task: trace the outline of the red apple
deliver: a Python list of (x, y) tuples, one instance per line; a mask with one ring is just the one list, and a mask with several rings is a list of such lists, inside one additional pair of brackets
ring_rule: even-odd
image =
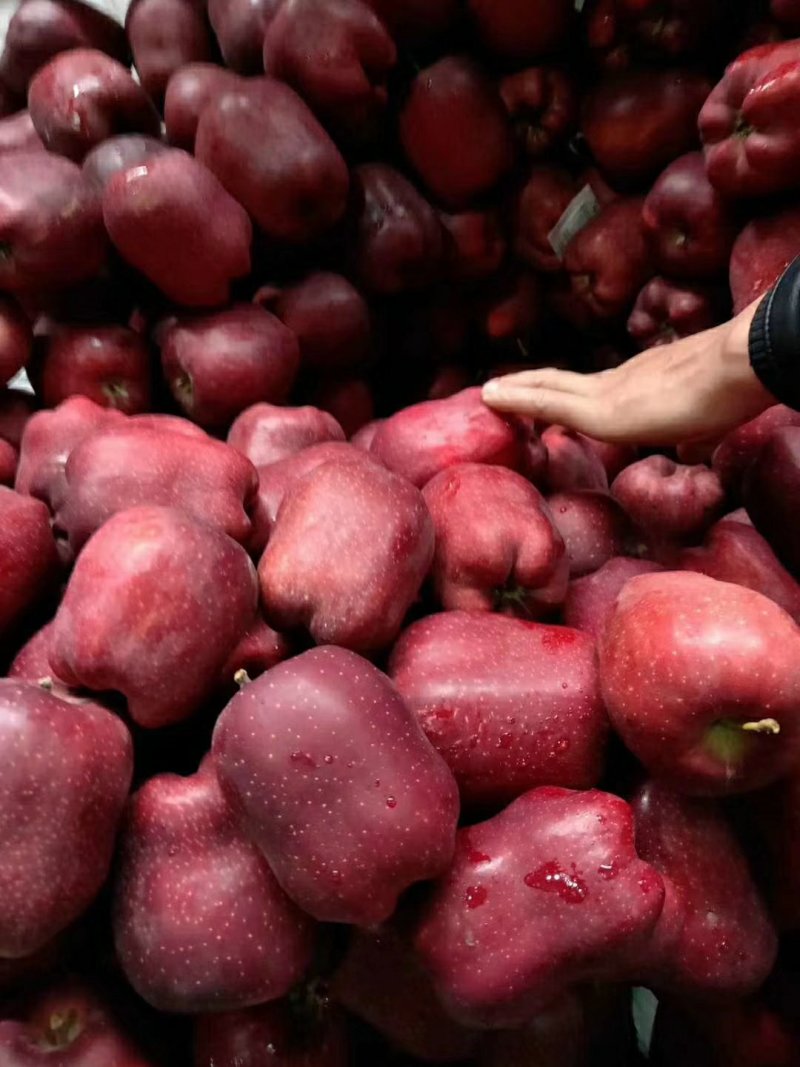
[(30, 114), (26, 109), (0, 119), (0, 152), (6, 152), (19, 149), (32, 151), (45, 149), (35, 129)]
[(30, 356), (33, 340), (33, 332), (29, 320), (12, 296), (0, 296), (0, 382), (5, 383), (11, 380), (21, 368), (25, 366)]
[(680, 157), (667, 167), (653, 185), (643, 204), (643, 222), (657, 268), (668, 276), (693, 280), (716, 276), (726, 270), (736, 233), (736, 220), (729, 206), (708, 180), (703, 155), (697, 151)]
[(543, 271), (554, 273), (562, 270), (562, 258), (550, 242), (550, 235), (569, 205), (580, 190), (580, 185), (567, 170), (559, 166), (545, 163), (533, 167), (528, 178), (519, 195), (515, 209), (515, 236), (514, 247), (518, 256), (531, 266)]
[(731, 255), (729, 277), (733, 301), (733, 311), (737, 314), (763, 295), (775, 284), (786, 268), (800, 252), (800, 208), (788, 207), (769, 215), (757, 216), (744, 226), (734, 244)]
[(547, 453), (547, 459), (543, 485), (548, 492), (558, 492), (585, 489), (604, 491), (608, 489), (608, 475), (599, 455), (586, 437), (560, 426), (554, 425), (546, 428), (540, 436)]
[(499, 274), (489, 282), (478, 303), (477, 314), (478, 326), (490, 342), (515, 342), (524, 346), (524, 342), (533, 332), (541, 319), (541, 287), (539, 277), (531, 271), (513, 268)]
[(172, 145), (190, 152), (194, 149), (197, 128), (202, 111), (216, 96), (230, 90), (236, 90), (242, 83), (240, 76), (213, 63), (200, 63), (181, 65), (170, 78), (167, 84), (164, 102), (164, 119), (167, 137)]
[(493, 188), (513, 164), (513, 146), (510, 123), (502, 101), (495, 87), (471, 60), (454, 56), (447, 56), (419, 73), (413, 83), (400, 117), (400, 136), (403, 148), (412, 164), (432, 193), (443, 202), (456, 207), (463, 206)]
[(130, 736), (120, 719), (91, 702), (66, 704), (41, 686), (11, 679), (0, 680), (0, 728), (3, 738), (0, 760), (0, 788), (3, 798), (0, 834), (3, 844), (0, 866), (0, 947), (3, 957), (14, 959), (35, 953), (87, 909), (108, 875), (119, 820), (132, 778), (133, 758)]
[(794, 518), (794, 505), (800, 491), (800, 426), (783, 426), (773, 430), (749, 467), (744, 480), (743, 497), (747, 512), (755, 527), (765, 537), (780, 560), (794, 576), (800, 578), (800, 536)]
[(576, 578), (592, 573), (613, 557), (625, 554), (627, 548), (633, 547), (633, 533), (630, 522), (624, 510), (616, 500), (605, 492), (589, 490), (572, 490), (552, 494), (547, 501), (551, 516), (564, 541), (570, 565), (570, 577)]
[(296, 337), (278, 318), (253, 304), (235, 304), (213, 315), (168, 320), (160, 334), (161, 360), (165, 379), (176, 401), (187, 415), (208, 429), (226, 429), (236, 417), (255, 402), (281, 403), (287, 399), (299, 367), (300, 355)]
[(708, 286), (675, 283), (657, 275), (649, 281), (639, 293), (627, 323), (628, 332), (642, 350), (669, 343), (709, 329), (719, 324), (724, 319), (723, 304), (720, 292)]
[(800, 629), (778, 605), (753, 590), (692, 572), (646, 574), (630, 580), (621, 591), (600, 643), (600, 668), (603, 694), (612, 723), (622, 739), (653, 776), (683, 792), (701, 795), (724, 795), (748, 791), (770, 784), (797, 765), (800, 754), (800, 678), (795, 668), (800, 649)]
[(227, 437), (227, 443), (244, 455), (257, 467), (267, 466), (316, 444), (326, 441), (345, 441), (345, 433), (333, 417), (326, 412), (312, 406), (282, 407), (260, 402), (245, 410), (232, 424)]
[(372, 388), (364, 378), (353, 377), (339, 377), (321, 381), (311, 394), (314, 404), (332, 416), (342, 428), (346, 436), (350, 437), (375, 417), (375, 404)]
[(588, 1009), (584, 1002), (587, 998), (585, 991), (564, 993), (545, 1010), (537, 1012), (533, 1019), (519, 1029), (493, 1032), (485, 1037), (477, 1063), (481, 1067), (580, 1067), (588, 1061), (590, 1048), (596, 1035), (589, 1030)]
[(795, 31), (800, 29), (800, 6), (798, 6), (798, 0), (771, 0), (770, 7), (771, 14), (784, 26), (791, 31)]
[(169, 146), (155, 138), (139, 134), (124, 134), (109, 138), (98, 145), (85, 156), (82, 166), (82, 172), (86, 180), (102, 192), (115, 173), (145, 164), (152, 156), (169, 150)]
[(739, 496), (747, 471), (756, 458), (760, 450), (774, 429), (784, 426), (800, 426), (800, 413), (783, 405), (774, 405), (755, 418), (728, 433), (722, 440), (714, 452), (712, 459), (712, 466), (729, 495)]
[(449, 239), (447, 253), (450, 277), (458, 281), (475, 281), (489, 277), (499, 270), (505, 259), (508, 245), (503, 227), (496, 211), (490, 210), (468, 210), (453, 214), (440, 213), (440, 218)]
[(30, 610), (42, 599), (57, 576), (57, 559), (48, 510), (42, 502), (20, 494), (4, 486), (0, 486), (0, 636), (7, 638), (13, 637), (18, 625)]
[(269, 22), (280, 5), (281, 0), (208, 0), (208, 16), (226, 64), (233, 70), (241, 74), (261, 74), (263, 70), (263, 57), (262, 53), (264, 33)]
[(528, 158), (537, 158), (546, 154), (566, 140), (577, 126), (578, 112), (578, 98), (575, 86), (570, 76), (561, 69), (553, 67), (533, 67), (505, 77), (500, 84), (500, 93), (511, 120), (517, 140)]
[(21, 389), (11, 388), (0, 388), (0, 438), (6, 441), (19, 451), (25, 426), (34, 413), (35, 409), (35, 398), (29, 393)]
[(17, 450), (8, 442), (0, 438), (0, 485), (11, 487), (13, 486), (17, 468), (18, 456)]
[(632, 578), (642, 574), (658, 572), (664, 569), (660, 564), (648, 560), (619, 556), (610, 559), (594, 572), (570, 582), (563, 608), (563, 620), (566, 625), (582, 631), (599, 640), (614, 608), (617, 597), (626, 583)]
[[(258, 570), (266, 619), (279, 630), (307, 629), (316, 643), (341, 645), (362, 652), (375, 652), (393, 642), (431, 564), (434, 548), (434, 527), (420, 492), (399, 476), (360, 457), (352, 460), (335, 460), (322, 464), (291, 486), (281, 506)], [(334, 569), (329, 566), (332, 552), (338, 562)]]
[(247, 834), (262, 851), (284, 890), (307, 912), (322, 921), (371, 925), (384, 920), (394, 911), (399, 893), (412, 883), (437, 876), (451, 861), (458, 810), (457, 790), (454, 779), (385, 675), (360, 657), (344, 649), (330, 647), (311, 650), (276, 667), (246, 687), (225, 708), (214, 731), (213, 754), (223, 787), (241, 812)]
[(134, 507), (111, 516), (80, 553), (55, 619), (50, 659), (54, 673), (68, 684), (100, 691), (115, 690), (125, 695), (132, 720), (150, 729), (183, 720), (195, 712), (212, 690), (222, 667), (255, 613), (257, 588), (253, 568), (244, 550), (223, 532), (176, 510), (158, 507)]
[(698, 51), (713, 35), (725, 7), (715, 0), (595, 0), (591, 0), (586, 9), (587, 42), (606, 69), (619, 69), (628, 65), (632, 55), (642, 54), (654, 60), (676, 59)]
[(228, 301), (232, 282), (250, 271), (251, 223), (244, 208), (229, 195), (214, 175), (185, 152), (175, 149), (148, 158), (144, 164), (116, 173), (109, 181), (103, 194), (103, 217), (110, 237), (124, 259), (139, 270), (170, 299), (190, 307), (214, 306)]
[(524, 0), (469, 0), (469, 9), (482, 40), (494, 51), (502, 56), (517, 60), (535, 57), (553, 52), (566, 43), (573, 20), (573, 6), (570, 0), (540, 0), (532, 5)]
[(241, 671), (250, 679), (257, 677), (277, 664), (289, 658), (293, 653), (293, 645), (289, 638), (268, 626), (261, 615), (257, 614), (252, 622), (242, 635), (220, 672), (220, 688), (230, 694), (237, 679), (242, 680)]
[(125, 28), (139, 78), (146, 91), (158, 104), (162, 102), (165, 90), (171, 75), (185, 64), (211, 60), (213, 55), (211, 35), (201, 6), (192, 0), (133, 0), (127, 10)]
[(507, 803), (534, 786), (548, 784), (587, 788), (596, 783), (602, 770), (608, 725), (600, 697), (593, 641), (574, 630), (526, 622), (487, 613), (457, 611), (432, 615), (411, 625), (397, 642), (390, 661), (390, 675), (409, 707), (416, 713), (425, 732), (455, 774), (465, 806), (494, 806)]

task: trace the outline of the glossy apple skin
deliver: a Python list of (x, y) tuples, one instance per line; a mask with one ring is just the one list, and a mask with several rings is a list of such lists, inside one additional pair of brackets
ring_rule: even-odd
[(148, 158), (142, 165), (118, 172), (108, 181), (103, 194), (103, 218), (110, 237), (125, 260), (140, 271), (172, 301), (190, 307), (214, 306), (228, 302), (232, 282), (249, 272), (252, 229), (247, 212), (224, 188), (211, 172), (185, 152), (175, 149)]
[(125, 29), (141, 84), (157, 104), (161, 105), (169, 79), (176, 70), (189, 63), (210, 61), (213, 57), (213, 46), (202, 8), (192, 0), (133, 0), (127, 11)]
[(67, 534), (73, 551), (78, 552), (90, 537), (114, 515), (131, 507), (149, 505), (178, 508), (200, 521), (224, 532), (237, 541), (247, 542), (253, 526), (246, 510), (252, 505), (257, 485), (256, 472), (248, 461), (227, 445), (207, 437), (203, 439), (140, 425), (134, 422), (99, 431), (77, 445), (70, 453), (65, 469), (66, 489), (63, 502), (56, 511), (56, 526)]
[(82, 395), (105, 407), (114, 408), (126, 414), (136, 414), (149, 410), (152, 403), (152, 374), (150, 353), (147, 344), (140, 334), (124, 326), (98, 326), (94, 328), (62, 324), (56, 327), (39, 339), (32, 373), (44, 405), (52, 409), (71, 396)]
[(740, 499), (740, 494), (747, 471), (756, 458), (760, 450), (774, 429), (784, 426), (800, 426), (800, 413), (783, 405), (774, 405), (756, 417), (733, 430), (723, 438), (712, 456), (712, 466), (729, 495), (736, 499)]
[(167, 323), (160, 337), (162, 366), (165, 378), (174, 398), (188, 417), (210, 430), (226, 430), (235, 418), (256, 401), (278, 404), (287, 401), (300, 364), (299, 346), (295, 335), (275, 316), (253, 304), (234, 304), (213, 315), (176, 319)]
[[(326, 647), (312, 650), (279, 665), (246, 687), (225, 708), (215, 728), (212, 750), (222, 785), (242, 815), (246, 833), (264, 854), (280, 884), (293, 900), (318, 920), (368, 926), (386, 919), (395, 910), (398, 894), (414, 882), (437, 876), (451, 861), (458, 810), (456, 782), (387, 677), (356, 654), (342, 648)], [(334, 815), (323, 821), (312, 808), (323, 802)], [(253, 746), (254, 732), (268, 743)]]
[(263, 70), (263, 39), (266, 28), (282, 0), (208, 0), (208, 16), (227, 67), (241, 74), (261, 74)]
[(641, 184), (679, 156), (697, 146), (697, 116), (712, 86), (706, 78), (690, 71), (677, 70), (636, 70), (609, 78), (597, 85), (585, 99), (581, 127), (598, 166), (612, 182)]
[(593, 641), (574, 630), (526, 622), (489, 613), (456, 611), (436, 614), (412, 624), (400, 637), (391, 656), (389, 671), (395, 685), (456, 777), (465, 806), (478, 809), (505, 804), (537, 785), (552, 784), (586, 789), (597, 782), (601, 773), (608, 726), (600, 697)]
[(269, 627), (261, 615), (257, 614), (252, 622), (242, 635), (220, 672), (220, 688), (229, 697), (235, 690), (237, 672), (244, 671), (250, 679), (256, 678), (277, 664), (289, 658), (295, 650), (293, 643), (287, 636)]
[(669, 277), (695, 280), (717, 276), (726, 270), (737, 229), (735, 217), (729, 205), (709, 181), (703, 156), (698, 152), (691, 152), (672, 162), (657, 179), (646, 198), (643, 207), (643, 221), (657, 268)]
[(578, 113), (578, 97), (576, 87), (568, 74), (556, 67), (532, 67), (503, 78), (500, 84), (500, 94), (511, 120), (517, 142), (528, 157), (534, 159), (541, 157), (567, 140), (577, 125)]
[(792, 517), (794, 503), (800, 490), (800, 427), (785, 426), (775, 429), (768, 437), (745, 476), (743, 498), (749, 516), (757, 530), (761, 532), (786, 568), (796, 577), (800, 577), (800, 534)]
[(401, 927), (388, 923), (374, 930), (360, 930), (354, 933), (342, 962), (335, 972), (331, 985), (332, 995), (347, 1011), (366, 1022), (385, 1037), (393, 1046), (427, 1063), (460, 1063), (473, 1057), (482, 1038), (480, 1032), (462, 1026), (450, 1017), (439, 1000), (430, 977), (416, 956)]
[(501, 56), (516, 60), (534, 58), (556, 51), (566, 40), (573, 21), (573, 8), (568, 0), (547, 0), (533, 5), (521, 0), (469, 0), (469, 10), (482, 39), (490, 49)]
[(188, 1013), (238, 1009), (281, 997), (301, 978), (309, 963), (314, 941), (314, 923), (287, 899), (259, 851), (245, 838), (223, 794), (211, 761), (206, 759), (197, 773), (187, 778), (165, 773), (151, 778), (130, 798), (122, 835), (120, 861), (115, 884), (114, 937), (117, 954), (126, 976), (138, 994), (159, 1010)]
[(800, 99), (800, 45), (796, 40), (772, 45), (762, 45), (739, 55), (727, 68), (721, 80), (709, 95), (699, 115), (699, 124), (708, 176), (713, 185), (728, 197), (769, 196), (792, 188), (800, 174), (800, 146), (792, 116)]
[(178, 68), (170, 78), (166, 88), (164, 103), (164, 118), (167, 137), (170, 143), (189, 152), (193, 151), (199, 118), (205, 106), (219, 94), (235, 89), (242, 84), (241, 78), (236, 74), (210, 62), (202, 63), (189, 63)]
[(16, 449), (7, 441), (0, 439), (0, 485), (13, 487), (18, 459), (18, 454)]
[(327, 230), (344, 215), (349, 185), (348, 169), (336, 146), (299, 96), (288, 86), (269, 78), (251, 79), (235, 90), (218, 95), (204, 108), (198, 124), (195, 145), (197, 159), (206, 165), (245, 209), (267, 237), (288, 242), (305, 242)]
[(618, 556), (610, 559), (594, 572), (570, 582), (563, 607), (563, 620), (566, 626), (580, 630), (599, 640), (613, 611), (616, 600), (623, 587), (630, 579), (639, 575), (663, 571), (662, 565), (652, 561), (623, 556)]
[(455, 859), (449, 871), (435, 884), (417, 925), (413, 941), (450, 1013), (467, 1024), (499, 1028), (520, 1026), (577, 982), (613, 976), (629, 952), (643, 942), (653, 930), (664, 901), (664, 884), (655, 870), (635, 854), (632, 809), (620, 798), (595, 790), (579, 792), (547, 786), (525, 793), (491, 820), (459, 830)]
[[(721, 796), (749, 791), (772, 783), (797, 764), (800, 733), (798, 718), (800, 683), (795, 666), (800, 650), (800, 630), (789, 616), (768, 598), (748, 588), (689, 572), (667, 572), (634, 577), (622, 589), (600, 643), (600, 673), (603, 695), (613, 725), (625, 743), (655, 778), (687, 794)], [(743, 731), (740, 725), (774, 718), (781, 733)]]
[(757, 591), (775, 602), (800, 625), (800, 584), (782, 565), (763, 536), (754, 528), (744, 523), (726, 517), (712, 526), (702, 546), (685, 549), (677, 561), (680, 569), (700, 572), (718, 580), (738, 584)]
[(94, 988), (66, 978), (34, 992), (22, 1001), (7, 1006), (0, 1021), (0, 1052), (5, 1067), (36, 1067), (46, 1064), (50, 1067), (111, 1067), (158, 1067), (157, 1062), (140, 1049), (131, 1032)]
[(435, 527), (436, 547), (431, 573), (439, 601), (446, 610), (489, 611), (496, 610), (535, 619), (559, 604), (565, 595), (569, 570), (563, 542), (552, 521), (543, 497), (523, 476), (504, 468), (479, 464), (464, 464), (446, 468), (427, 483), (422, 492)]
[(140, 725), (151, 729), (184, 720), (195, 712), (212, 690), (223, 664), (254, 616), (257, 597), (255, 574), (245, 551), (221, 531), (170, 508), (136, 507), (114, 514), (82, 549), (55, 619), (50, 659), (55, 674), (69, 685), (103, 691), (113, 689), (125, 695), (131, 717)]
[(608, 490), (608, 475), (601, 459), (587, 437), (557, 425), (546, 427), (540, 436), (547, 453), (547, 462), (542, 485), (548, 493), (584, 489), (603, 491)]
[[(85, 911), (98, 892), (109, 871), (119, 820), (132, 778), (133, 756), (130, 735), (120, 719), (91, 702), (67, 704), (40, 686), (6, 678), (0, 681), (0, 730), (3, 736), (0, 785), (3, 797), (1, 834), (3, 842), (0, 884), (3, 888), (0, 912), (0, 943), (4, 957), (19, 958), (36, 952)], [(31, 794), (41, 799), (37, 806), (30, 805)]]
[(411, 163), (433, 195), (445, 204), (455, 207), (464, 206), (496, 185), (511, 167), (513, 160), (513, 143), (508, 115), (496, 88), (471, 60), (449, 55), (418, 74), (400, 116), (400, 136), (403, 148)]
[(345, 1016), (334, 1006), (325, 1000), (320, 1007), (312, 1001), (311, 1007), (298, 1009), (294, 999), (287, 998), (242, 1011), (201, 1015), (197, 1019), (195, 1033), (194, 1067), (347, 1067), (351, 1064), (349, 1040)]
[(169, 150), (169, 146), (154, 137), (138, 134), (123, 134), (109, 138), (98, 145), (85, 156), (82, 165), (82, 173), (88, 182), (95, 185), (102, 192), (110, 179), (119, 171), (126, 171), (133, 167), (145, 164), (150, 157)]
[(0, 58), (0, 81), (18, 94), (25, 95), (30, 81), (39, 69), (58, 53), (75, 48), (97, 48), (124, 64), (129, 56), (123, 29), (119, 23), (91, 5), (75, 0), (25, 0), (17, 6), (8, 25), (3, 52)]
[(661, 276), (656, 276), (649, 281), (640, 292), (628, 319), (627, 330), (641, 350), (672, 342), (709, 329), (723, 321), (725, 313), (723, 300), (720, 292), (709, 286), (672, 282)]
[(378, 294), (396, 294), (428, 285), (442, 273), (445, 250), (445, 238), (442, 225), (433, 208), (410, 182), (394, 168), (382, 163), (369, 163), (356, 167), (353, 173), (353, 196), (356, 204), (355, 229), (351, 254), (355, 270), (363, 287)]
[(393, 40), (383, 23), (365, 0), (288, 0), (279, 6), (265, 29), (263, 48), (264, 72), (290, 84), (315, 112), (336, 128), (354, 135), (368, 135), (374, 131), (388, 101), (387, 81), (397, 61), (397, 51)]
[(51, 584), (56, 584), (58, 571), (56, 548), (50, 527), (49, 514), (43, 503), (3, 486), (0, 490), (0, 636), (12, 638), (17, 626), (26, 615), (47, 593)]
[(571, 490), (552, 494), (547, 500), (551, 516), (564, 541), (570, 566), (570, 578), (578, 578), (597, 570), (610, 559), (623, 554), (633, 545), (634, 539), (629, 518), (619, 503), (606, 492), (590, 490)]
[(766, 293), (777, 281), (785, 269), (800, 252), (800, 209), (790, 207), (779, 210), (775, 214), (756, 217), (746, 224), (735, 241), (731, 255), (729, 273), (730, 286), (733, 299), (733, 311), (737, 314)]
[(678, 463), (663, 455), (652, 455), (636, 462), (625, 468), (612, 483), (611, 492), (643, 535), (651, 542), (699, 540), (723, 511), (725, 503), (724, 490), (716, 474), (703, 464), (690, 466)]
[(370, 450), (378, 460), (421, 488), (438, 472), (456, 464), (466, 462), (491, 464), (517, 469), (525, 465), (525, 434), (522, 426), (489, 410), (482, 402), (479, 388), (470, 388), (443, 400), (423, 402), (409, 407), (387, 418), (377, 429)]
[(653, 272), (652, 261), (641, 218), (642, 202), (641, 198), (623, 198), (609, 204), (570, 241), (564, 253), (564, 265), (569, 276), (572, 297), (580, 313), (588, 322), (612, 319), (624, 313)]
[(102, 52), (90, 49), (76, 49), (58, 55), (48, 62), (33, 78), (28, 91), (28, 109), (35, 128), (47, 150), (80, 162), (89, 150), (114, 134), (139, 132), (146, 135), (159, 136), (161, 119), (144, 89), (135, 81), (127, 68)]
[(713, 801), (685, 797), (656, 782), (646, 782), (631, 800), (636, 826), (636, 847), (640, 856), (652, 865), (673, 888), (683, 917), (678, 937), (660, 958), (654, 958), (648, 984), (694, 997), (740, 997), (757, 992), (769, 975), (776, 960), (778, 944), (776, 933), (749, 869), (747, 861), (722, 808)]
[(33, 342), (33, 332), (31, 324), (19, 305), (10, 295), (0, 296), (0, 380), (5, 384), (28, 362)]
[[(282, 504), (258, 569), (262, 600), (268, 622), (280, 630), (306, 629), (317, 644), (336, 644), (364, 653), (378, 652), (393, 642), (432, 562), (434, 547), (434, 527), (421, 493), (397, 475), (360, 457), (349, 461), (333, 460), (321, 465), (291, 486)], [(336, 570), (330, 568), (331, 552), (338, 558)]]
[(258, 403), (245, 410), (233, 423), (228, 433), (227, 443), (247, 457), (257, 467), (267, 466), (313, 445), (326, 441), (345, 441), (344, 431), (331, 415), (312, 406), (284, 407), (266, 403)]
[(44, 147), (34, 127), (31, 117), (27, 110), (22, 110), (0, 119), (0, 152), (5, 152), (17, 149), (30, 150), (42, 150)]
[(105, 263), (108, 241), (103, 231), (101, 204), (96, 192), (84, 181), (79, 167), (69, 160), (36, 150), (19, 150), (0, 154), (0, 240), (7, 249), (0, 267), (0, 289), (13, 292), (63, 286), (79, 282), (96, 275)]

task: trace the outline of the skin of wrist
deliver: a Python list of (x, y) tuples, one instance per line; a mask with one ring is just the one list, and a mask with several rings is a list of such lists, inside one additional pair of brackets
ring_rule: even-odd
[(749, 350), (750, 327), (760, 301), (756, 301), (741, 312), (728, 324), (725, 336), (720, 347), (721, 372), (732, 388), (741, 392), (745, 391), (755, 408), (754, 415), (778, 402), (768, 391), (759, 380), (750, 363)]

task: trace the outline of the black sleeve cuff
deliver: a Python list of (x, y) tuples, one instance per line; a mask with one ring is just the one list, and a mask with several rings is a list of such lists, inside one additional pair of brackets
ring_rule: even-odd
[(752, 321), (749, 336), (749, 359), (754, 372), (766, 389), (782, 404), (800, 410), (800, 256), (788, 267), (775, 286), (762, 300)]

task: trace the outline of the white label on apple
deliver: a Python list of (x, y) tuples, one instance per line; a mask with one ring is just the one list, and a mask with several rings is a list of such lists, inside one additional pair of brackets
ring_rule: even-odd
[(565, 250), (574, 237), (600, 213), (600, 206), (592, 188), (587, 184), (572, 200), (555, 226), (548, 235), (548, 241), (559, 259), (563, 259)]
[(7, 384), (8, 387), (20, 390), (28, 393), (33, 394), (34, 390), (24, 368), (15, 374)]

